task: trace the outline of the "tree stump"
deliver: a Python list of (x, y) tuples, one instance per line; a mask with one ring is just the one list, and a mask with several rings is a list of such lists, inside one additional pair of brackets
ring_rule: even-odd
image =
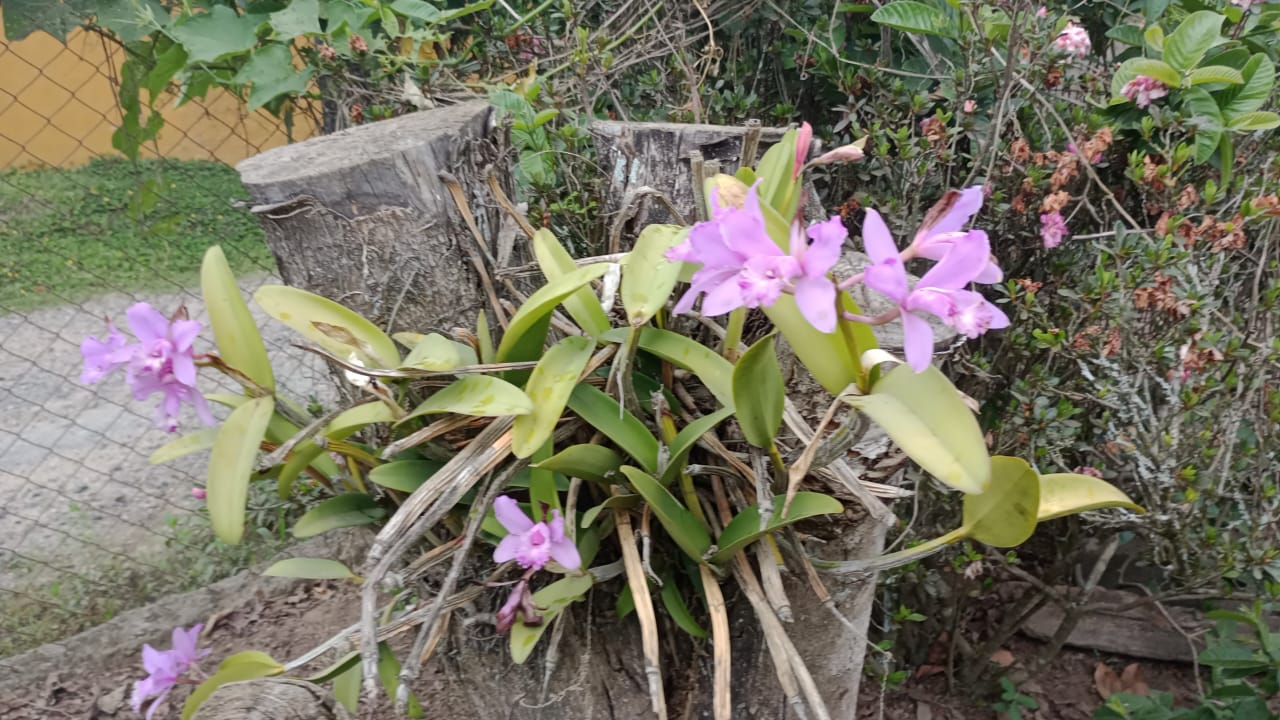
[(269, 678), (225, 684), (219, 687), (206, 699), (192, 716), (192, 720), (350, 720), (351, 716), (326, 689), (308, 682), (286, 678)]
[[(237, 166), (285, 283), (339, 301), (389, 331), (446, 332), (461, 323), (471, 326), (487, 300), (471, 254), (493, 254), (502, 214), (488, 187), (491, 172), (510, 195), (509, 163), (488, 103), (472, 102), (397, 117), (277, 148), (245, 160)], [(459, 209), (447, 180), (456, 177), (485, 245), (483, 252)]]

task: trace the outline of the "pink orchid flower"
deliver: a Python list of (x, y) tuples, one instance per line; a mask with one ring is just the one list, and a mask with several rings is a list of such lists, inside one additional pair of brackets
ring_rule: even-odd
[(135, 713), (140, 712), (144, 702), (151, 701), (145, 717), (150, 720), (156, 709), (182, 677), (197, 666), (198, 661), (208, 655), (212, 650), (197, 648), (203, 625), (198, 623), (189, 630), (175, 628), (172, 633), (172, 649), (160, 652), (147, 644), (142, 648), (142, 662), (149, 676), (134, 683), (131, 706)]
[[(914, 255), (939, 261), (959, 242), (965, 242), (971, 237), (980, 234), (985, 239), (985, 231), (974, 229), (966, 231), (962, 230), (981, 209), (984, 201), (984, 188), (980, 185), (970, 187), (960, 191), (950, 190), (930, 209), (913, 241)], [(984, 284), (999, 283), (1003, 278), (1003, 272), (992, 258), (973, 281)]]
[(798, 177), (802, 171), (806, 163), (812, 141), (813, 131), (809, 123), (803, 122), (797, 133), (796, 154), (793, 173), (793, 177)]
[(494, 509), (497, 519), (508, 531), (508, 535), (501, 540), (494, 554), (494, 560), (500, 564), (514, 559), (521, 567), (534, 571), (542, 569), (549, 560), (553, 559), (566, 570), (577, 570), (581, 564), (581, 558), (572, 540), (565, 535), (563, 519), (558, 510), (551, 510), (548, 522), (535, 523), (521, 510), (517, 501), (507, 496), (498, 496), (494, 502)]
[(989, 242), (985, 233), (973, 231), (954, 241), (941, 260), (922, 277), (914, 289), (909, 288), (906, 270), (888, 227), (877, 211), (868, 209), (864, 223), (863, 237), (866, 251), (872, 262), (865, 271), (865, 284), (897, 303), (903, 324), (903, 343), (908, 365), (918, 373), (929, 367), (933, 349), (933, 331), (923, 314), (933, 315), (971, 339), (991, 329), (1008, 327), (1008, 317), (980, 294), (963, 288), (972, 282), (986, 269), (990, 257)]

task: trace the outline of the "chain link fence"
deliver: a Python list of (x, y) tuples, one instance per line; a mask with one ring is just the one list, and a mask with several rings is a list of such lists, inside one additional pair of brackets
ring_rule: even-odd
[[(125, 327), (125, 309), (144, 300), (168, 315), (184, 305), (194, 319), (205, 320), (196, 275), (204, 248), (221, 244), (247, 293), (274, 281), (274, 263), (254, 219), (239, 203), (243, 196), (232, 164), (263, 150), (317, 132), (313, 116), (299, 111), (291, 128), (263, 112), (249, 114), (236, 96), (223, 92), (177, 107), (174, 95), (163, 101), (165, 127), (136, 164), (114, 154), (110, 138), (122, 118), (115, 91), (121, 48), (99, 34), (77, 30), (64, 44), (41, 32), (10, 43), (0, 27), (0, 659), (65, 636), (157, 596), (206, 584), (249, 563), (284, 538), (259, 538), (233, 550), (214, 542), (198, 516), (201, 504), (191, 489), (203, 485), (205, 452), (156, 466), (148, 462), (152, 452), (173, 438), (157, 428), (152, 403), (135, 401), (121, 377), (90, 386), (80, 384), (82, 338), (105, 335), (105, 316)], [(292, 347), (288, 330), (260, 319), (280, 384), (294, 399), (322, 401), (331, 388), (321, 361)], [(239, 390), (207, 373), (200, 378), (205, 393)], [(254, 500), (256, 513), (284, 512), (268, 495)], [(183, 431), (197, 429), (197, 419), (187, 416)], [(207, 330), (196, 350), (213, 346)]]

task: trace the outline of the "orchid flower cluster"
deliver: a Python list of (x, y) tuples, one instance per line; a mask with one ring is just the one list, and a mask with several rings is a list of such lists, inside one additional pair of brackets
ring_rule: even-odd
[(202, 675), (197, 663), (212, 652), (209, 648), (201, 649), (197, 646), (204, 625), (196, 624), (188, 630), (178, 627), (172, 631), (172, 647), (168, 650), (157, 650), (148, 644), (144, 645), (142, 651), (142, 662), (148, 676), (135, 682), (131, 699), (131, 707), (135, 713), (140, 713), (144, 704), (150, 703), (145, 716), (150, 720), (157, 709), (176, 685), (184, 681), (195, 682), (187, 679), (190, 674)]
[(137, 341), (132, 343), (108, 320), (108, 332), (104, 341), (88, 336), (80, 343), (84, 365), (80, 382), (93, 385), (122, 367), (135, 399), (142, 401), (157, 393), (163, 396), (157, 408), (157, 424), (169, 433), (178, 431), (181, 408), (185, 403), (191, 405), (199, 419), (207, 425), (213, 425), (215, 420), (204, 397), (196, 388), (197, 373), (193, 343), (203, 326), (200, 322), (188, 319), (185, 309), (179, 309), (172, 318), (167, 318), (146, 302), (139, 302), (130, 307), (126, 313), (130, 327)]
[(581, 568), (581, 558), (574, 541), (565, 534), (563, 517), (557, 509), (544, 510), (547, 519), (536, 523), (521, 510), (517, 501), (507, 496), (498, 496), (492, 505), (498, 521), (508, 532), (495, 549), (494, 561), (500, 564), (514, 560), (525, 572), (516, 583), (508, 599), (496, 614), (495, 627), (500, 634), (507, 633), (518, 618), (524, 625), (537, 626), (543, 619), (530, 591), (529, 582), (534, 573), (544, 568), (549, 561), (553, 560), (566, 570), (572, 571)]
[[(720, 193), (713, 193), (712, 219), (694, 226), (685, 241), (668, 251), (668, 259), (702, 265), (692, 276), (691, 286), (675, 305), (674, 313), (689, 313), (701, 294), (703, 315), (717, 316), (739, 308), (770, 307), (783, 293), (793, 295), (803, 317), (823, 334), (835, 332), (838, 318), (877, 326), (901, 317), (906, 361), (918, 373), (928, 367), (932, 354), (933, 332), (926, 317), (933, 316), (965, 336), (975, 338), (990, 330), (1009, 326), (1009, 318), (969, 285), (999, 283), (1004, 275), (992, 258), (988, 233), (979, 229), (963, 229), (983, 206), (982, 186), (948, 192), (928, 215), (908, 248), (900, 252), (883, 218), (873, 209), (867, 210), (862, 239), (871, 263), (861, 272), (839, 281), (829, 278), (849, 233), (838, 215), (802, 229), (797, 222), (791, 226), (789, 252), (783, 252), (767, 233), (756, 186), (750, 187), (741, 206), (723, 205)], [(890, 311), (869, 319), (839, 310), (837, 294), (862, 282), (894, 303)], [(911, 289), (905, 264), (914, 257), (938, 261)]]

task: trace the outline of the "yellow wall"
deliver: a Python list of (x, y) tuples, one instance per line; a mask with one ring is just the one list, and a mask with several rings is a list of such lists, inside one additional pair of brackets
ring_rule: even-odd
[[(122, 50), (99, 36), (78, 30), (69, 35), (65, 46), (41, 31), (16, 42), (4, 41), (0, 24), (0, 169), (40, 166), (72, 167), (98, 156), (120, 155), (111, 147), (111, 136), (121, 120), (113, 79), (122, 61)], [(259, 152), (289, 142), (283, 122), (264, 111), (247, 113), (238, 97), (224, 91), (210, 91), (206, 99), (174, 108), (175, 97), (164, 98), (158, 104), (166, 120), (157, 142), (148, 145), (143, 154), (178, 159), (210, 159), (232, 164)], [(305, 139), (316, 131), (310, 118), (295, 113), (294, 140)]]

